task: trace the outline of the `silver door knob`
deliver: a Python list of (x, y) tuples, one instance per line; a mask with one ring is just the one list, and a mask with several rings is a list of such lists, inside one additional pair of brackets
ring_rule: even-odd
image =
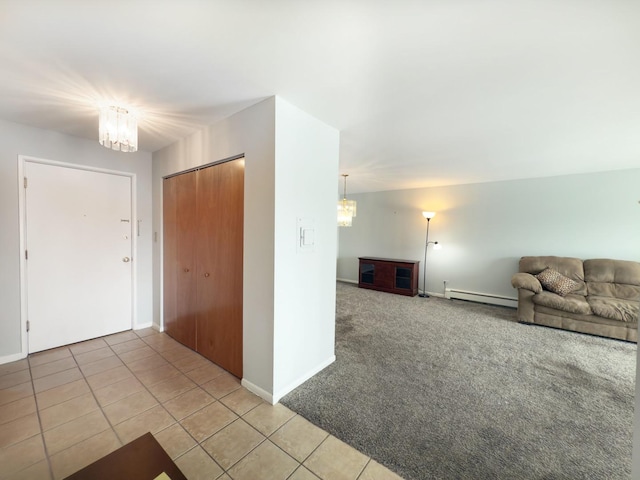
[(204, 277), (208, 277), (211, 275), (209, 273), (205, 273), (204, 276)]
[(130, 260), (130, 258), (128, 257), (124, 257), (122, 261), (126, 263), (128, 263)]

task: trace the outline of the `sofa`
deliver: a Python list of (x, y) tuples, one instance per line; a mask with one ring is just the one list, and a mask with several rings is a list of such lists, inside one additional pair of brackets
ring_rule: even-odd
[(517, 318), (522, 323), (543, 325), (578, 332), (636, 342), (640, 299), (640, 263), (632, 261), (605, 259), (595, 259), (583, 260), (578, 258), (549, 256), (525, 256), (519, 260), (519, 272), (512, 276), (512, 286), (518, 290)]

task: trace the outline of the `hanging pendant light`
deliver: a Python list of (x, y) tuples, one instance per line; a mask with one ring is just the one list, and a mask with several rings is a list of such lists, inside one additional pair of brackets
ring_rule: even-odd
[(356, 201), (352, 200), (347, 200), (346, 193), (346, 182), (348, 174), (341, 174), (344, 178), (344, 189), (343, 198), (338, 201), (337, 208), (337, 217), (339, 226), (352, 226), (352, 218), (356, 216)]
[(134, 115), (124, 108), (115, 106), (109, 106), (100, 108), (99, 125), (99, 143), (107, 148), (124, 152), (136, 152), (138, 147), (138, 141), (137, 120)]

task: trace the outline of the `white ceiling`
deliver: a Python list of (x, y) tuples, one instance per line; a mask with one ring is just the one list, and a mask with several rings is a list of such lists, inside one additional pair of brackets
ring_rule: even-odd
[(275, 94), (341, 131), (340, 173), (349, 173), (349, 193), (567, 174), (640, 167), (640, 3), (636, 0), (213, 0), (0, 0), (0, 118), (97, 140), (97, 103), (111, 98), (136, 109), (140, 116), (140, 150), (154, 151), (197, 129)]

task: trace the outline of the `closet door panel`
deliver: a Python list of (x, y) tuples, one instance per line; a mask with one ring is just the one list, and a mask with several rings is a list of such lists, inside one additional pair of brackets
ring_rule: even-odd
[(244, 191), (244, 160), (240, 159), (209, 167), (198, 172), (198, 220), (198, 286), (197, 351), (238, 377), (242, 377), (242, 306), (243, 233)]
[(164, 327), (168, 334), (175, 337), (174, 332), (177, 327), (177, 273), (178, 269), (177, 234), (177, 207), (176, 196), (177, 185), (176, 176), (163, 180), (163, 309)]
[(178, 180), (177, 197), (177, 261), (178, 265), (177, 278), (177, 320), (179, 333), (174, 338), (192, 349), (196, 349), (196, 318), (198, 310), (197, 299), (196, 257), (197, 197), (197, 180), (196, 171), (174, 177)]
[(196, 176), (193, 172), (168, 178), (163, 181), (164, 259), (164, 321), (167, 334), (192, 349), (196, 349), (196, 316), (197, 312), (195, 279), (196, 191)]

